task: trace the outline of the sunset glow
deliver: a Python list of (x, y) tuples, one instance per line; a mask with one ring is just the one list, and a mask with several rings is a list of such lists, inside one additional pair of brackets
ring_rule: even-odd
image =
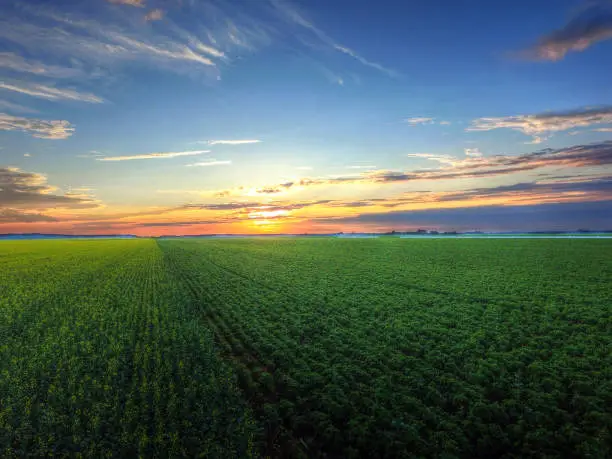
[[(375, 24), (359, 8), (351, 20), (342, 7), (280, 0), (222, 5), (205, 1), (163, 5), (158, 2), (95, 1), (75, 7), (61, 2), (7, 1), (0, 40), (4, 45), (0, 60), (0, 233), (133, 234), (143, 236), (237, 233), (284, 233), (406, 230), (423, 226), (444, 230), (563, 230), (612, 228), (612, 109), (605, 70), (612, 44), (590, 10), (571, 0), (545, 6), (509, 5), (493, 12), (485, 1), (457, 8), (455, 22), (432, 28), (440, 13), (435, 5), (422, 5), (417, 15), (399, 2), (382, 2)], [(477, 16), (497, 31), (494, 38), (469, 24)], [(577, 11), (583, 30), (564, 22), (568, 11)], [(515, 220), (501, 222), (498, 215), (512, 207)], [(576, 219), (582, 202), (593, 211)], [(536, 17), (528, 28), (521, 27), (527, 17)]]

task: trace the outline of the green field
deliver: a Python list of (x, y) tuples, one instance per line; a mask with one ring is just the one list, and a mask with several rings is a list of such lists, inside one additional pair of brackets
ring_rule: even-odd
[(312, 457), (541, 458), (566, 457), (605, 458), (612, 450), (612, 240), (549, 240), (277, 238), (247, 239), (128, 240), (0, 242), (0, 457), (80, 455), (84, 457)]

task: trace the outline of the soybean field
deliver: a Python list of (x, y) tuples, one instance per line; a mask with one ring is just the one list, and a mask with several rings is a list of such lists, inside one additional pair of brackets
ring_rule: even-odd
[(0, 453), (1, 457), (46, 456), (96, 457), (497, 458), (609, 457), (612, 446), (612, 241), (603, 240), (382, 239), (288, 238), (26, 241), (0, 243)]
[(183, 288), (165, 268), (163, 255), (153, 240), (102, 241), (27, 241), (0, 243), (0, 457), (249, 457), (253, 455), (254, 427), (252, 414), (239, 392), (231, 369), (218, 358), (210, 328), (204, 323)]

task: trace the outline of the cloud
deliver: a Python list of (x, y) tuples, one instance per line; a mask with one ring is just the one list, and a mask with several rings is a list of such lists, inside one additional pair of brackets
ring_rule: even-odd
[(23, 113), (37, 113), (38, 111), (34, 109), (17, 104), (4, 100), (0, 99), (0, 109), (2, 109)]
[(434, 118), (424, 117), (414, 117), (412, 118), (408, 118), (404, 120), (404, 121), (413, 126), (420, 125), (434, 124)]
[(110, 2), (108, 3), (116, 4), (120, 4), (132, 6), (137, 7), (144, 7), (145, 5), (145, 0), (107, 0)]
[(6, 209), (0, 208), (0, 224), (13, 223), (27, 223), (50, 222), (56, 222), (59, 220), (53, 217), (41, 214), (35, 213), (29, 213), (23, 212), (13, 209)]
[(92, 197), (78, 193), (53, 194), (58, 190), (49, 185), (45, 176), (41, 174), (23, 171), (17, 168), (0, 167), (0, 208), (19, 209), (70, 208), (74, 209), (98, 207), (98, 203)]
[(3, 89), (20, 93), (35, 97), (54, 101), (59, 100), (71, 100), (92, 103), (101, 103), (105, 101), (101, 98), (91, 93), (81, 93), (77, 91), (69, 89), (62, 89), (38, 84), (26, 85), (8, 84), (10, 83), (0, 82), (0, 89)]
[(451, 125), (452, 123), (448, 121), (440, 121), (439, 124), (442, 125)]
[(225, 53), (211, 46), (207, 45), (204, 44), (198, 41), (193, 41), (192, 43), (194, 47), (198, 50), (203, 52), (211, 56), (216, 57), (222, 58), (225, 57)]
[(68, 121), (62, 120), (44, 120), (12, 116), (4, 113), (0, 113), (0, 131), (22, 131), (30, 133), (35, 138), (58, 140), (59, 139), (65, 139), (69, 137), (74, 133), (75, 129)]
[(530, 141), (525, 142), (525, 144), (540, 144), (547, 140), (547, 137), (537, 136), (533, 136), (532, 140)]
[(334, 49), (335, 49), (354, 58), (362, 64), (380, 71), (392, 77), (397, 77), (398, 73), (395, 71), (387, 68), (375, 62), (369, 61), (358, 54), (354, 51), (344, 46), (337, 44), (333, 44)]
[[(71, 228), (83, 231), (105, 231), (138, 230), (138, 228), (191, 227), (197, 232), (197, 226), (249, 222), (260, 224), (264, 222), (282, 222), (286, 224), (305, 224), (312, 228), (328, 223), (336, 225), (333, 230), (338, 231), (346, 225), (355, 225), (359, 228), (382, 229), (410, 229), (411, 224), (432, 228), (444, 227), (445, 223), (434, 218), (420, 221), (419, 216), (447, 215), (450, 229), (460, 230), (473, 229), (488, 230), (493, 229), (508, 230), (513, 228), (505, 224), (503, 215), (515, 211), (524, 217), (513, 219), (514, 223), (533, 225), (525, 229), (537, 229), (540, 223), (547, 229), (558, 229), (549, 221), (543, 221), (538, 217), (547, 204), (569, 206), (578, 205), (594, 217), (603, 217), (609, 222), (611, 218), (606, 202), (612, 203), (612, 176), (602, 174), (597, 176), (548, 177), (539, 181), (494, 187), (441, 192), (419, 191), (404, 193), (394, 197), (368, 199), (353, 201), (336, 200), (284, 201), (278, 200), (262, 202), (255, 200), (215, 203), (192, 203), (170, 208), (163, 208), (129, 214), (102, 215), (98, 217), (83, 215), (69, 221)], [(580, 227), (596, 227), (593, 219), (581, 219)], [(156, 216), (155, 220), (141, 220), (142, 216)], [(14, 211), (6, 219), (19, 218)], [(496, 209), (488, 219), (488, 209)], [(485, 214), (482, 219), (477, 218), (482, 210)], [(498, 223), (501, 227), (488, 227), (493, 223)], [(566, 223), (574, 224), (569, 217)]]
[[(544, 204), (562, 203), (567, 204), (580, 203), (588, 207), (595, 202), (597, 206), (605, 206), (604, 201), (612, 201), (612, 175), (593, 176), (551, 177), (539, 181), (493, 187), (441, 192), (419, 191), (404, 193), (394, 197), (365, 199), (356, 201), (334, 200), (287, 201), (277, 200), (263, 202), (255, 200), (238, 201), (221, 203), (192, 203), (147, 214), (159, 216), (157, 220), (133, 222), (133, 227), (183, 227), (252, 221), (281, 221), (285, 223), (295, 223), (302, 222), (308, 225), (317, 225), (321, 223), (358, 224), (362, 227), (377, 223), (395, 225), (416, 215), (454, 215), (465, 211), (466, 215), (478, 215), (479, 209), (504, 208), (520, 209), (530, 206), (540, 208)], [(479, 220), (465, 220), (458, 218), (449, 222), (457, 226), (450, 229), (473, 229), (478, 225), (477, 229), (486, 229), (486, 222)], [(414, 223), (430, 227), (435, 221), (418, 221)], [(169, 214), (180, 212), (180, 220)], [(128, 223), (116, 221), (108, 223), (116, 225)], [(537, 218), (532, 218), (527, 224), (535, 222)]]
[(432, 154), (426, 153), (410, 153), (405, 156), (413, 158), (420, 158), (438, 162), (442, 164), (454, 164), (457, 160), (457, 159), (449, 155)]
[(192, 167), (205, 167), (223, 165), (231, 165), (231, 161), (227, 160), (223, 161), (215, 160), (211, 160), (209, 161), (199, 162), (191, 164), (186, 165)]
[(533, 143), (540, 143), (543, 135), (566, 130), (598, 124), (612, 123), (612, 106), (603, 106), (605, 107), (589, 108), (560, 112), (548, 112), (532, 115), (525, 115), (502, 117), (480, 118), (472, 121), (472, 125), (465, 130), (470, 131), (489, 131), (497, 129), (511, 129), (519, 131), (527, 135), (535, 136)]
[(174, 152), (161, 152), (141, 154), (136, 155), (118, 156), (110, 156), (96, 157), (95, 159), (98, 161), (127, 161), (131, 160), (152, 159), (164, 159), (185, 156), (189, 156), (198, 155), (211, 152), (208, 150), (194, 150), (196, 151)]
[(304, 15), (288, 2), (281, 0), (270, 0), (270, 3), (280, 16), (290, 23), (297, 25), (309, 31), (323, 44), (333, 50), (349, 56), (359, 62), (363, 65), (377, 70), (394, 78), (400, 75), (395, 71), (375, 62), (370, 61), (363, 57), (355, 51), (337, 42), (320, 29), (311, 21), (305, 18)]
[(584, 202), (612, 200), (612, 176), (594, 176), (588, 177), (555, 178), (551, 180), (545, 180), (494, 187), (442, 192), (421, 191), (405, 193), (399, 196), (386, 198), (376, 198), (350, 202), (338, 201), (330, 201), (328, 207), (375, 208), (401, 208), (405, 210), (417, 210), (430, 207), (438, 208), (447, 207), (469, 207), (489, 205), (530, 205), (546, 203), (567, 202)]
[(593, 129), (594, 132), (612, 132), (612, 127), (604, 127), (606, 128), (601, 128)]
[(4, 68), (12, 71), (33, 74), (39, 76), (54, 78), (75, 78), (83, 76), (82, 70), (77, 68), (69, 68), (46, 64), (42, 62), (34, 60), (27, 60), (21, 56), (10, 52), (0, 52), (0, 68)]
[(208, 141), (202, 141), (212, 146), (213, 145), (237, 145), (250, 144), (259, 143), (262, 141), (260, 140), (212, 140)]
[[(169, 2), (149, 2), (134, 0), (111, 0), (89, 5), (93, 8), (68, 8), (61, 2), (48, 2), (34, 6), (21, 2), (11, 2), (0, 19), (0, 39), (15, 45), (23, 57), (10, 53), (2, 53), (2, 60), (14, 71), (26, 73), (31, 77), (76, 78), (89, 75), (115, 74), (116, 67), (146, 65), (157, 70), (162, 69), (195, 77), (205, 75), (219, 80), (223, 68), (242, 58), (245, 53), (253, 53), (279, 39), (291, 47), (298, 46), (300, 52), (313, 50), (313, 46), (304, 42), (305, 35), (317, 41), (318, 49), (342, 54), (369, 68), (394, 76), (396, 72), (366, 58), (349, 47), (334, 41), (285, 2), (275, 0), (234, 4), (230, 2), (184, 0)], [(345, 79), (332, 69), (333, 81), (338, 84), (344, 83)], [(109, 6), (109, 2), (134, 6), (139, 8)], [(156, 19), (154, 28), (146, 23)], [(5, 82), (20, 87), (24, 84)], [(65, 68), (58, 63), (68, 63)]]
[(445, 180), (490, 177), (504, 175), (550, 167), (593, 167), (612, 165), (612, 141), (582, 145), (558, 149), (545, 149), (516, 156), (498, 155), (485, 157), (469, 156), (463, 159), (456, 159), (451, 156), (416, 153), (409, 155), (438, 161), (444, 166), (436, 169), (405, 171), (377, 170), (349, 176), (304, 178), (277, 185), (271, 185), (254, 189), (245, 187), (217, 192), (217, 196), (269, 194), (284, 192), (295, 189), (317, 186), (327, 186), (353, 184), (388, 184), (432, 180)]
[(217, 65), (209, 58), (197, 53), (192, 49), (187, 46), (182, 45), (169, 47), (158, 46), (131, 38), (127, 36), (114, 32), (110, 32), (109, 35), (115, 41), (124, 45), (126, 49), (138, 54), (147, 54), (154, 57), (163, 59), (191, 61), (208, 66), (213, 66)]
[(187, 227), (197, 225), (213, 225), (223, 223), (229, 220), (218, 218), (220, 219), (208, 220), (179, 221), (148, 222), (139, 223), (136, 225), (143, 227), (153, 228), (158, 227)]
[(464, 152), (466, 156), (471, 157), (482, 157), (483, 154), (482, 153), (478, 148), (464, 148)]
[(591, 201), (612, 199), (612, 176), (605, 176), (601, 177), (578, 177), (549, 181), (545, 180), (533, 182), (519, 183), (488, 188), (479, 188), (463, 191), (457, 191), (434, 194), (436, 202), (467, 201), (480, 201), (486, 198), (492, 198), (502, 199), (510, 204), (521, 202), (535, 202), (540, 203), (545, 202), (574, 201)]
[(354, 165), (350, 166), (347, 166), (348, 169), (376, 169), (376, 166), (368, 165)]
[[(5, 16), (0, 20), (0, 38), (14, 43), (33, 57), (38, 57), (46, 63), (50, 60), (78, 62), (81, 73), (99, 73), (101, 68), (107, 71), (113, 66), (143, 64), (176, 72), (197, 75), (204, 71), (215, 76), (219, 74), (216, 59), (224, 59), (224, 50), (231, 50), (237, 46), (230, 40), (228, 31), (223, 29), (228, 26), (229, 16), (219, 7), (206, 3), (190, 3), (175, 11), (179, 17), (183, 16), (191, 26), (188, 30), (167, 19), (152, 27), (137, 23), (136, 17), (142, 18), (141, 12), (133, 13), (127, 10), (120, 15), (112, 14), (113, 22), (102, 23), (98, 20), (91, 20), (83, 15), (58, 13), (56, 8), (42, 6), (35, 8), (24, 6), (18, 9), (8, 9)], [(10, 65), (37, 72), (43, 68), (18, 57), (12, 56)], [(242, 32), (236, 29), (235, 33), (255, 42), (260, 38), (246, 24)], [(203, 29), (218, 45), (204, 44), (200, 38)], [(62, 72), (59, 68), (47, 65), (45, 70), (54, 70), (53, 76), (59, 77)], [(159, 14), (154, 12), (152, 19)]]
[(192, 210), (221, 210), (221, 211), (242, 209), (256, 207), (262, 204), (258, 202), (230, 202), (232, 203), (210, 204), (187, 204), (180, 207), (181, 209)]
[(95, 150), (92, 150), (86, 153), (76, 155), (76, 157), (81, 158), (90, 158), (88, 159), (105, 157), (105, 154)]
[[(296, 219), (291, 214), (295, 211), (306, 208), (334, 203), (336, 201), (328, 200), (315, 200), (313, 201), (291, 202), (273, 201), (265, 203), (255, 201), (231, 202), (217, 204), (211, 203), (198, 204), (194, 203), (184, 205), (168, 211), (198, 212), (194, 214), (200, 217), (196, 220), (186, 220), (178, 221), (174, 220), (161, 222), (152, 222), (144, 224), (144, 226), (185, 226), (203, 224), (223, 223), (254, 220), (287, 220)], [(201, 220), (201, 215), (198, 211), (208, 211), (215, 212), (206, 220)]]
[(612, 8), (608, 6), (597, 5), (587, 9), (578, 16), (574, 18), (561, 28), (541, 38), (535, 46), (526, 52), (527, 56), (537, 60), (556, 61), (563, 59), (570, 52), (581, 52), (598, 42), (612, 38)]
[(259, 188), (255, 190), (256, 194), (276, 194), (281, 193), (291, 188), (295, 185), (295, 182), (286, 182), (278, 185)]
[(591, 202), (545, 203), (537, 205), (517, 205), (511, 206), (497, 205), (457, 208), (430, 209), (364, 214), (356, 216), (316, 219), (321, 223), (331, 223), (337, 230), (345, 225), (357, 225), (361, 228), (367, 228), (378, 231), (397, 230), (412, 230), (418, 228), (465, 231), (475, 230), (486, 231), (537, 231), (556, 230), (573, 231), (584, 227), (603, 230), (612, 228), (612, 200), (601, 202)]
[(150, 21), (156, 21), (161, 20), (164, 16), (165, 14), (163, 10), (159, 9), (155, 9), (150, 11), (144, 16), (145, 21), (149, 22)]

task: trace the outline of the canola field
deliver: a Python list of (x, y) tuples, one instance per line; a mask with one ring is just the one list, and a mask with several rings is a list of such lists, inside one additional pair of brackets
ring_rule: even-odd
[(605, 458), (612, 449), (612, 240), (362, 239), (306, 238), (244, 239), (190, 239), (0, 242), (0, 456), (160, 457), (467, 458), (570, 457)]

